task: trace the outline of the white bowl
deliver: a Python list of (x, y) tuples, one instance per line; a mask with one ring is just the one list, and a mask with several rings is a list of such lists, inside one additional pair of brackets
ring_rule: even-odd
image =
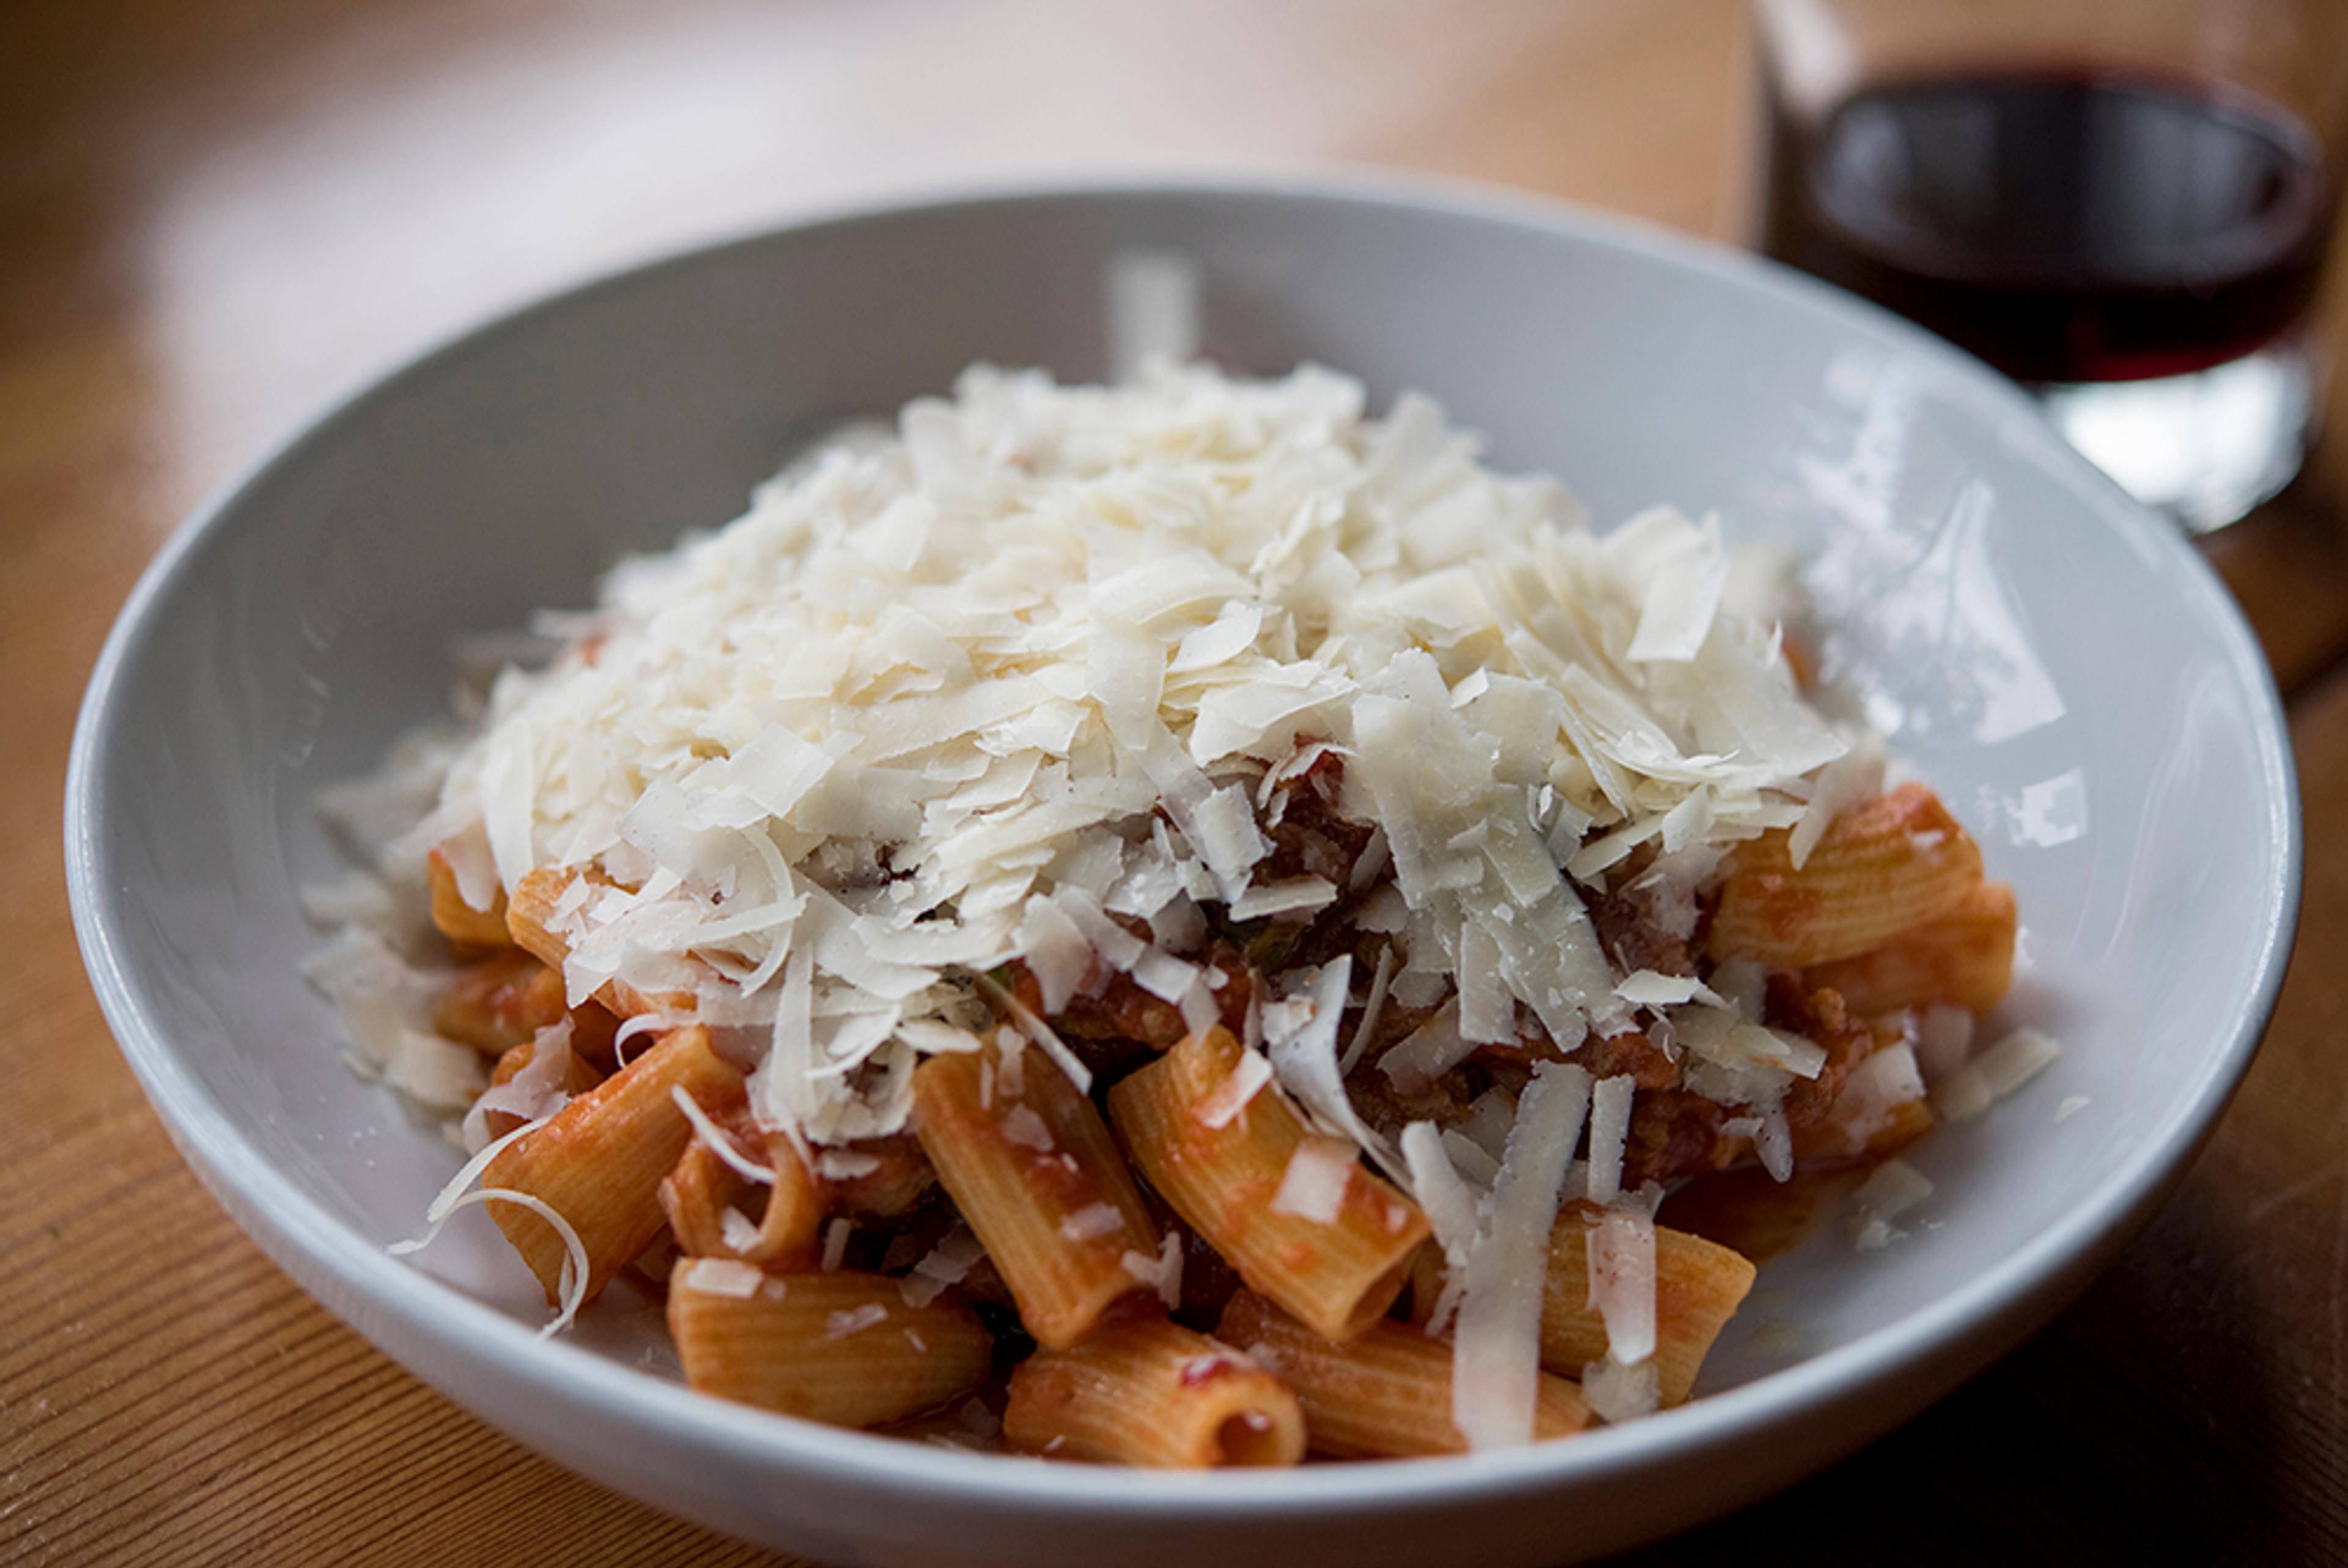
[[(660, 1506), (751, 1539), (839, 1561), (967, 1563), (1426, 1563), (1469, 1544), (1487, 1566), (1590, 1556), (1694, 1522), (1785, 1484), (1909, 1417), (2048, 1318), (2146, 1219), (2206, 1135), (2247, 1066), (2280, 982), (2299, 893), (2297, 804), (2276, 693), (2235, 609), (2193, 551), (2064, 446), (2012, 384), (1890, 315), (1761, 262), (1543, 205), (1423, 186), (1324, 181), (1055, 190), (898, 207), (751, 237), (595, 282), (462, 336), (330, 411), (198, 512), (131, 596), (93, 677), (73, 753), (66, 831), (74, 907), (89, 973), (126, 1054), (185, 1154), (246, 1231), (320, 1301), (448, 1397), (568, 1467)], [(1814, 555), (1832, 661), (2018, 889), (2025, 964), (2010, 1011), (2060, 1036), (2065, 1060), (1987, 1118), (1934, 1134), (1915, 1158), (1939, 1185), (1917, 1228), (1886, 1253), (1860, 1255), (1833, 1226), (1764, 1272), (1764, 1290), (1707, 1368), (1712, 1397), (1648, 1421), (1498, 1456), (1200, 1477), (1044, 1465), (840, 1432), (695, 1396), (657, 1372), (657, 1336), (623, 1309), (571, 1340), (541, 1340), (537, 1293), (482, 1224), (413, 1262), (389, 1258), (457, 1158), (436, 1132), (343, 1066), (336, 1020), (296, 973), (315, 941), (294, 892), (336, 865), (311, 814), (318, 785), (370, 768), (396, 734), (442, 710), (451, 634), (515, 626), (532, 606), (578, 604), (614, 555), (726, 519), (801, 434), (842, 414), (887, 412), (981, 358), (1099, 374), (1103, 263), (1131, 244), (1179, 250), (1204, 268), (1208, 348), (1229, 364), (1271, 373), (1309, 357), (1363, 376), (1378, 400), (1416, 385), (1488, 436), (1498, 464), (1559, 473), (1610, 523), (1656, 499), (1722, 511), (1734, 534), (1782, 536)]]

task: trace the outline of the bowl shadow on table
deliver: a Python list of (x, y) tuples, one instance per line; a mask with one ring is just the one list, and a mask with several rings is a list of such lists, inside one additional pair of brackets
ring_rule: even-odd
[(2082, 1299), (2024, 1348), (1908, 1426), (1814, 1479), (1737, 1515), (1616, 1563), (1616, 1568), (1656, 1568), (1694, 1563), (1842, 1565), (2237, 1563), (2268, 1565), (2325, 1561), (2322, 1522), (2312, 1518), (2304, 1480), (2276, 1472), (2290, 1391), (2277, 1387), (2253, 1340), (2277, 1316), (2260, 1309), (2252, 1223), (2209, 1186), (2188, 1182), (2152, 1226)]

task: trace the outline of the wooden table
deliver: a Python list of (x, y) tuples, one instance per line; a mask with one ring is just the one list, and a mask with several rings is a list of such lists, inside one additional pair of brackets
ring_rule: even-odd
[[(603, 266), (832, 201), (984, 169), (1349, 159), (1501, 179), (1715, 235), (1736, 231), (1746, 104), (1736, 0), (1160, 0), (1090, 7), (1071, 0), (812, 0), (762, 5), (675, 0), (658, 7), (535, 0), (20, 0), (0, 10), (0, 835), (13, 890), (0, 916), (0, 1561), (32, 1563), (738, 1563), (772, 1560), (593, 1488), (505, 1441), (419, 1385), (313, 1305), (240, 1236), (177, 1159), (101, 1025), (70, 939), (58, 848), (61, 782), (75, 704), (111, 616), (144, 562), (201, 493), (322, 400), (455, 325)], [(2101, 1284), (2038, 1339), (1914, 1424), (1812, 1482), (1637, 1559), (1653, 1563), (2348, 1561), (2348, 544), (2321, 477), (2212, 548), (2265, 640), (2290, 702), (2307, 811), (2307, 899), (2292, 979), (2250, 1081), (2173, 1204)]]

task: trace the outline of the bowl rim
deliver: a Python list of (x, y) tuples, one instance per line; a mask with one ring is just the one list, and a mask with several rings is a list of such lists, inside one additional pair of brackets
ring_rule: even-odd
[[(2275, 1004), (2297, 923), (2302, 885), (2302, 818), (2281, 696), (2241, 610), (2179, 529), (2133, 501), (2046, 425), (2024, 390), (1951, 344), (1885, 310), (1760, 257), (1642, 221), (1479, 181), (1344, 169), (966, 178), (930, 190), (836, 204), (607, 271), (458, 327), (347, 390), (211, 490), (160, 548), (118, 612), (89, 679), (72, 742), (63, 815), (68, 896), (84, 962), (108, 1027), (173, 1140), (248, 1232), (301, 1255), (345, 1295), (417, 1337), (573, 1410), (660, 1442), (710, 1449), (809, 1480), (996, 1506), (1048, 1505), (1064, 1515), (1143, 1522), (1383, 1511), (1491, 1501), (1563, 1485), (1621, 1480), (1649, 1465), (1726, 1451), (1796, 1418), (1849, 1412), (1872, 1388), (1910, 1378), (1945, 1389), (1951, 1362), (1965, 1376), (2050, 1300), (2080, 1285), (2149, 1214), (2208, 1137), (2247, 1071)], [(2171, 561), (2183, 602), (2252, 700), (2270, 856), (2257, 952), (2232, 1029), (2199, 1079), (2128, 1156), (2068, 1214), (1947, 1296), (1833, 1349), (1651, 1419), (1557, 1444), (1400, 1464), (1354, 1463), (1202, 1475), (1028, 1462), (831, 1428), (716, 1399), (538, 1331), (396, 1257), (336, 1218), (244, 1139), (232, 1115), (177, 1058), (167, 1020), (148, 1006), (118, 938), (107, 847), (108, 785), (98, 761), (121, 722), (120, 681), (200, 544), (232, 526), (247, 492), (358, 419), (392, 389), (530, 323), (666, 272), (781, 239), (953, 209), (1180, 200), (1359, 207), (1533, 231), (1797, 303), (1949, 371), (1948, 393), (2067, 480), (2086, 510), (2150, 556)], [(1858, 1416), (1853, 1444), (1892, 1423)]]

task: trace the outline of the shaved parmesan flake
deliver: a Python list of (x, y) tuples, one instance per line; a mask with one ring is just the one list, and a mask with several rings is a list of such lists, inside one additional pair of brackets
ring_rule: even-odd
[(481, 1188), (464, 1193), (432, 1217), (423, 1236), (389, 1245), (386, 1250), (392, 1255), (409, 1255), (431, 1245), (458, 1210), (489, 1203), (507, 1203), (528, 1210), (548, 1223), (565, 1246), (565, 1260), (559, 1282), (560, 1307), (555, 1316), (539, 1330), (541, 1337), (550, 1337), (571, 1326), (584, 1303), (591, 1260), (583, 1242), (569, 1221), (551, 1205), (534, 1194), (506, 1188)]
[(1477, 1046), (1464, 1037), (1458, 1022), (1458, 1007), (1455, 1000), (1447, 1004), (1424, 1024), (1384, 1053), (1378, 1060), (1378, 1069), (1397, 1089), (1408, 1092), (1423, 1089), (1472, 1054)]
[(1618, 1424), (1653, 1414), (1660, 1407), (1660, 1370), (1652, 1359), (1627, 1368), (1610, 1358), (1585, 1365), (1581, 1379), (1582, 1393), (1592, 1412), (1608, 1424)]
[(1077, 887), (1064, 885), (1053, 897), (1053, 903), (1065, 911), (1086, 940), (1106, 962), (1121, 970), (1131, 970), (1148, 951), (1148, 945), (1111, 920), (1090, 896)]
[(1307, 876), (1274, 884), (1251, 886), (1230, 902), (1231, 918), (1244, 920), (1313, 911), (1334, 903), (1338, 891), (1333, 884), (1319, 876)]
[(1651, 969), (1640, 969), (1623, 978), (1615, 988), (1615, 994), (1625, 1001), (1647, 1007), (1662, 1007), (1698, 1000), (1724, 1008), (1730, 1005), (1702, 981), (1693, 976), (1665, 975)]
[(2060, 1057), (2060, 1045), (2040, 1031), (2026, 1027), (2015, 1030), (1981, 1053), (1962, 1070), (1932, 1088), (1931, 1109), (1944, 1121), (1962, 1122), (1979, 1114), (1995, 1102), (2017, 1091)]
[(999, 1130), (1005, 1142), (1040, 1153), (1048, 1153), (1056, 1149), (1056, 1143), (1048, 1127), (1035, 1112), (1024, 1103), (1013, 1106), (1001, 1121)]
[(1790, 1130), (1781, 1103), (1773, 1102), (1761, 1108), (1756, 1129), (1752, 1135), (1756, 1156), (1766, 1173), (1776, 1181), (1782, 1184), (1790, 1180), (1793, 1173), (1793, 1157)]
[(707, 1114), (681, 1085), (672, 1087), (672, 1099), (692, 1127), (695, 1138), (746, 1180), (760, 1184), (772, 1185), (777, 1178), (773, 1170), (752, 1162), (736, 1147), (731, 1138), (711, 1120)]
[(886, 1320), (889, 1316), (888, 1308), (881, 1304), (868, 1302), (851, 1308), (836, 1310), (827, 1315), (824, 1337), (829, 1341), (846, 1337), (877, 1326)]
[(1270, 1061), (1258, 1050), (1244, 1051), (1228, 1077), (1196, 1105), (1192, 1112), (1203, 1126), (1219, 1130), (1229, 1125), (1262, 1089), (1274, 1078)]
[(1646, 1361), (1655, 1350), (1657, 1331), (1655, 1232), (1652, 1217), (1633, 1210), (1608, 1208), (1586, 1235), (1590, 1306), (1599, 1312), (1607, 1332), (1609, 1359), (1626, 1368)]
[(480, 1092), (460, 1124), (460, 1135), (467, 1149), (476, 1153), (489, 1141), (488, 1116), (498, 1112), (511, 1114), (531, 1123), (544, 1121), (569, 1102), (567, 1086), (572, 1064), (571, 1039), (573, 1026), (567, 1015), (553, 1025), (536, 1031), (529, 1061), (503, 1085), (495, 1085)]
[(1262, 608), (1235, 601), (1226, 606), (1214, 622), (1185, 635), (1168, 666), (1169, 673), (1185, 673), (1228, 663), (1253, 645), (1266, 615)]
[(1568, 1163), (1580, 1139), (1591, 1084), (1588, 1074), (1577, 1066), (1539, 1063), (1520, 1102), (1488, 1213), (1468, 1263), (1466, 1285), (1455, 1337), (1453, 1421), (1475, 1451), (1530, 1442), (1539, 1363), (1539, 1328), (1549, 1240)]
[(499, 1153), (530, 1134), (552, 1116), (549, 1114), (516, 1127), (477, 1150), (427, 1204), (424, 1214), (427, 1224), (435, 1225), (459, 1207), (464, 1194)]
[(1603, 1205), (1613, 1204), (1620, 1194), (1623, 1156), (1635, 1094), (1635, 1081), (1626, 1074), (1600, 1080), (1593, 1086), (1590, 1115), (1589, 1167), (1586, 1194), (1591, 1202)]
[(826, 1180), (838, 1182), (851, 1181), (872, 1173), (881, 1168), (882, 1162), (879, 1156), (869, 1152), (848, 1149), (826, 1149), (818, 1154), (815, 1163), (816, 1173)]
[(1862, 737), (1846, 754), (1826, 764), (1818, 774), (1815, 790), (1788, 837), (1788, 853), (1791, 865), (1797, 870), (1806, 865), (1807, 857), (1834, 819), (1851, 806), (1882, 790), (1886, 760), (1880, 741), (1871, 733)]
[(945, 1288), (960, 1283), (986, 1254), (982, 1244), (965, 1228), (957, 1226), (915, 1264), (911, 1273), (900, 1282), (900, 1294), (910, 1307), (928, 1307)]
[(828, 1273), (838, 1271), (845, 1258), (846, 1248), (852, 1233), (852, 1223), (844, 1216), (832, 1218), (828, 1224), (824, 1235), (819, 1263), (820, 1271)]
[(1094, 946), (1066, 908), (1050, 898), (1038, 897), (1029, 900), (1017, 936), (1024, 960), (1038, 983), (1045, 1011), (1059, 1012), (1084, 984), (1095, 962)]
[(998, 1068), (995, 1085), (1004, 1098), (1014, 1101), (1025, 1097), (1025, 1039), (1014, 1030), (1003, 1029), (996, 1031), (995, 1040)]
[(1130, 969), (1135, 982), (1151, 994), (1179, 1006), (1198, 985), (1201, 973), (1197, 966), (1152, 948), (1143, 953)]
[(1162, 1238), (1159, 1251), (1156, 1256), (1130, 1249), (1121, 1255), (1120, 1264), (1128, 1276), (1138, 1283), (1155, 1287), (1162, 1303), (1169, 1311), (1180, 1307), (1183, 1266), (1180, 1239), (1177, 1234), (1169, 1231)]
[(1455, 1130), (1446, 1130), (1441, 1135), (1441, 1145), (1457, 1173), (1480, 1188), (1488, 1190), (1497, 1182), (1500, 1169), (1499, 1161), (1465, 1133)]
[(1395, 968), (1394, 953), (1391, 946), (1381, 946), (1370, 989), (1354, 1034), (1339, 1061), (1338, 1071), (1341, 1079), (1349, 1076), (1365, 1053), (1384, 1009)]
[(1415, 1122), (1406, 1127), (1398, 1139), (1412, 1192), (1426, 1215), (1447, 1264), (1443, 1288), (1428, 1317), (1426, 1330), (1430, 1337), (1440, 1334), (1449, 1324), (1467, 1280), (1468, 1264), (1478, 1241), (1480, 1223), (1477, 1198), (1461, 1180), (1433, 1122)]
[(1610, 555), (1633, 564), (1632, 569), (1645, 580), (1637, 626), (1624, 656), (1629, 660), (1687, 661), (1694, 658), (1709, 633), (1728, 571), (1716, 518), (1708, 518), (1700, 528), (1668, 508), (1660, 508), (1627, 522), (1606, 540)]
[(1223, 890), (1226, 898), (1237, 897), (1246, 887), (1249, 870), (1269, 852), (1269, 844), (1262, 837), (1247, 793), (1234, 785), (1213, 791), (1190, 812), (1190, 821), (1184, 825), (1185, 833)]
[(1022, 1033), (1056, 1063), (1080, 1091), (1090, 1091), (1092, 1077), (1089, 1070), (1041, 1019), (1035, 1015), (995, 983), (983, 976), (973, 977), (978, 989), (1008, 1015)]
[(737, 1209), (729, 1205), (721, 1209), (719, 1216), (721, 1239), (726, 1246), (738, 1253), (746, 1253), (757, 1245), (761, 1235), (760, 1228)]
[(754, 1265), (736, 1260), (707, 1257), (691, 1259), (672, 1276), (672, 1286), (700, 1294), (717, 1296), (745, 1300), (757, 1294), (767, 1276)]
[(1351, 1141), (1308, 1135), (1298, 1143), (1270, 1204), (1271, 1212), (1290, 1214), (1324, 1225), (1334, 1225), (1342, 1212), (1345, 1195), (1356, 1162), (1356, 1151)]
[(1971, 1058), (1975, 1027), (1973, 1015), (1961, 1005), (1936, 1003), (1925, 1009), (1918, 1021), (1914, 1053), (1926, 1081), (1937, 1084), (1958, 1074)]
[(1306, 1017), (1294, 1027), (1267, 1036), (1267, 1053), (1278, 1081), (1314, 1125), (1326, 1134), (1349, 1139), (1375, 1162), (1393, 1173), (1400, 1163), (1384, 1139), (1370, 1128), (1354, 1109), (1338, 1069), (1336, 1037), (1348, 991), (1351, 957), (1342, 957), (1314, 970), (1302, 972), (1296, 977), (1305, 988)]
[(1105, 1202), (1097, 1202), (1076, 1211), (1063, 1218), (1058, 1226), (1059, 1235), (1067, 1241), (1079, 1243), (1116, 1234), (1124, 1227), (1124, 1214), (1114, 1205)]
[(1186, 1031), (1194, 1034), (1203, 1034), (1220, 1024), (1221, 1017), (1220, 1008), (1208, 984), (1202, 977), (1186, 992), (1179, 1004)]
[(1903, 1161), (1892, 1158), (1876, 1168), (1852, 1195), (1853, 1212), (1850, 1229), (1857, 1245), (1863, 1250), (1880, 1250), (1901, 1234), (1889, 1223), (1927, 1199), (1934, 1190), (1933, 1183)]
[(1841, 1141), (1840, 1153), (1854, 1155), (1863, 1153), (1877, 1135), (1894, 1124), (1900, 1107), (1926, 1098), (1926, 1086), (1912, 1050), (1902, 1041), (1874, 1051), (1849, 1072), (1829, 1112), (1828, 1124)]

